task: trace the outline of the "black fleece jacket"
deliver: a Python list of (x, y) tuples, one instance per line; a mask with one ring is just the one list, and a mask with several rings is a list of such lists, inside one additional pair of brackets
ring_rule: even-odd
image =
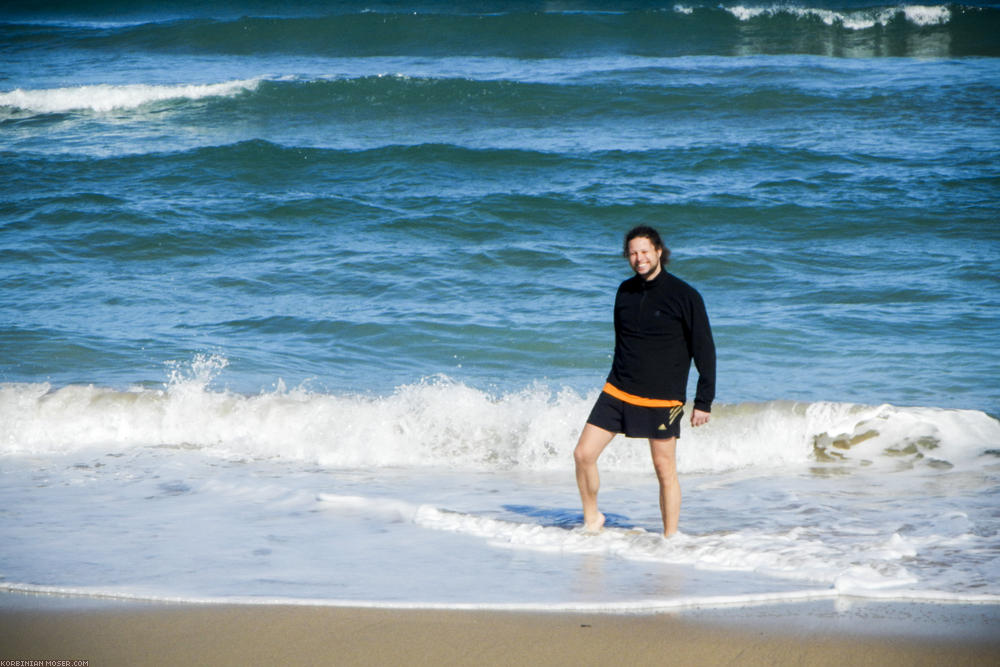
[(646, 398), (686, 401), (686, 391), (692, 358), (699, 373), (694, 408), (709, 412), (715, 396), (716, 362), (715, 347), (708, 318), (702, 297), (692, 286), (664, 270), (649, 282), (637, 275), (621, 283), (617, 292), (614, 311), (615, 347), (613, 362), (608, 381), (622, 391)]

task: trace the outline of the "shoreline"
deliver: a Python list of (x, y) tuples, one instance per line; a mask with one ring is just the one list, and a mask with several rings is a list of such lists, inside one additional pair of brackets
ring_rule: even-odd
[(148, 664), (258, 664), (275, 660), (297, 664), (393, 664), (430, 665), (453, 664), (630, 664), (711, 664), (737, 661), (751, 665), (796, 664), (943, 664), (992, 665), (1000, 662), (1000, 605), (821, 601), (638, 614), (447, 610), (403, 610), (349, 607), (156, 603), (0, 593), (0, 660), (86, 660), (91, 665)]

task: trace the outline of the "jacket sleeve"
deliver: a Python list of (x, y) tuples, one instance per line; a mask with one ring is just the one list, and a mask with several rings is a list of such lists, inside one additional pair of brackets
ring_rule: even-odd
[(698, 292), (693, 293), (691, 307), (690, 336), (691, 355), (699, 375), (694, 402), (694, 409), (710, 412), (715, 396), (716, 374), (716, 351), (709, 321), (703, 299)]

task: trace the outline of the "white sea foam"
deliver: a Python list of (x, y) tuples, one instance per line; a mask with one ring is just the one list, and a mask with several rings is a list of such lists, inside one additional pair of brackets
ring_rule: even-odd
[[(839, 25), (851, 30), (863, 30), (878, 26), (884, 26), (901, 14), (907, 21), (918, 26), (944, 25), (951, 20), (951, 10), (946, 5), (903, 5), (891, 7), (869, 8), (850, 11), (838, 11), (819, 8), (776, 5), (764, 6), (750, 6), (736, 5), (724, 9), (741, 21), (749, 21), (762, 16), (775, 16), (781, 14), (788, 14), (802, 19), (815, 18), (830, 26)], [(674, 10), (684, 12), (689, 8), (680, 6)]]
[[(572, 449), (594, 398), (566, 389), (554, 391), (538, 386), (498, 396), (443, 379), (404, 386), (387, 396), (336, 395), (282, 387), (253, 396), (211, 389), (210, 384), (227, 363), (220, 357), (199, 357), (189, 366), (175, 368), (165, 389), (135, 388), (125, 391), (76, 384), (56, 389), (46, 384), (0, 384), (0, 448), (7, 454), (65, 452), (94, 447), (118, 450), (162, 444), (196, 446), (224, 456), (302, 460), (335, 467), (438, 466), (478, 469), (566, 470), (572, 466)], [(757, 404), (719, 405), (709, 426), (682, 432), (681, 471), (720, 471), (746, 467), (774, 468), (822, 463), (870, 465), (961, 465), (1000, 445), (1000, 422), (980, 411), (820, 402), (808, 404), (777, 401)], [(648, 449), (643, 441), (624, 439), (606, 452), (601, 462), (608, 470), (641, 471), (648, 469)]]
[(909, 21), (919, 26), (938, 25), (943, 25), (950, 21), (951, 15), (951, 11), (949, 7), (944, 5), (934, 5), (930, 6), (922, 5), (907, 5), (902, 8), (904, 14)]
[(426, 505), (416, 506), (389, 499), (320, 494), (319, 501), (331, 511), (382, 515), (387, 512), (427, 529), (468, 535), (483, 539), (493, 547), (579, 555), (596, 554), (630, 560), (684, 566), (705, 570), (747, 572), (819, 585), (830, 595), (888, 598), (898, 595), (906, 599), (1000, 602), (1000, 594), (957, 594), (919, 589), (919, 581), (904, 564), (932, 545), (925, 541), (920, 545), (895, 533), (886, 539), (877, 534), (846, 542), (811, 536), (802, 527), (777, 533), (750, 529), (720, 534), (694, 535), (680, 534), (669, 540), (640, 528), (607, 528), (598, 534), (589, 534), (580, 529), (505, 520), (446, 510)]
[(133, 109), (150, 103), (181, 99), (196, 100), (211, 97), (230, 97), (256, 89), (261, 79), (255, 78), (210, 84), (168, 85), (129, 84), (119, 85), (100, 84), (46, 89), (17, 89), (7, 92), (0, 92), (0, 107), (7, 107), (37, 113), (56, 113), (85, 110), (100, 112)]

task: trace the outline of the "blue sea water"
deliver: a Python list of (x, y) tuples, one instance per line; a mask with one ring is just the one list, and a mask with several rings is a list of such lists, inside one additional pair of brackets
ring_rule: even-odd
[[(1000, 229), (1000, 10), (994, 5), (519, 3), (215, 4), (180, 2), (12, 5), (0, 11), (0, 525), (0, 586), (8, 590), (162, 599), (288, 600), (318, 603), (640, 609), (819, 597), (1000, 601), (1000, 409), (998, 332)], [(582, 535), (570, 452), (611, 361), (613, 291), (630, 272), (620, 253), (622, 233), (639, 222), (659, 228), (672, 252), (670, 270), (698, 288), (707, 303), (719, 354), (718, 397), (710, 426), (684, 432), (679, 453), (685, 497), (680, 538), (663, 542), (644, 443), (620, 439), (604, 454), (602, 505), (613, 525), (598, 538)]]

